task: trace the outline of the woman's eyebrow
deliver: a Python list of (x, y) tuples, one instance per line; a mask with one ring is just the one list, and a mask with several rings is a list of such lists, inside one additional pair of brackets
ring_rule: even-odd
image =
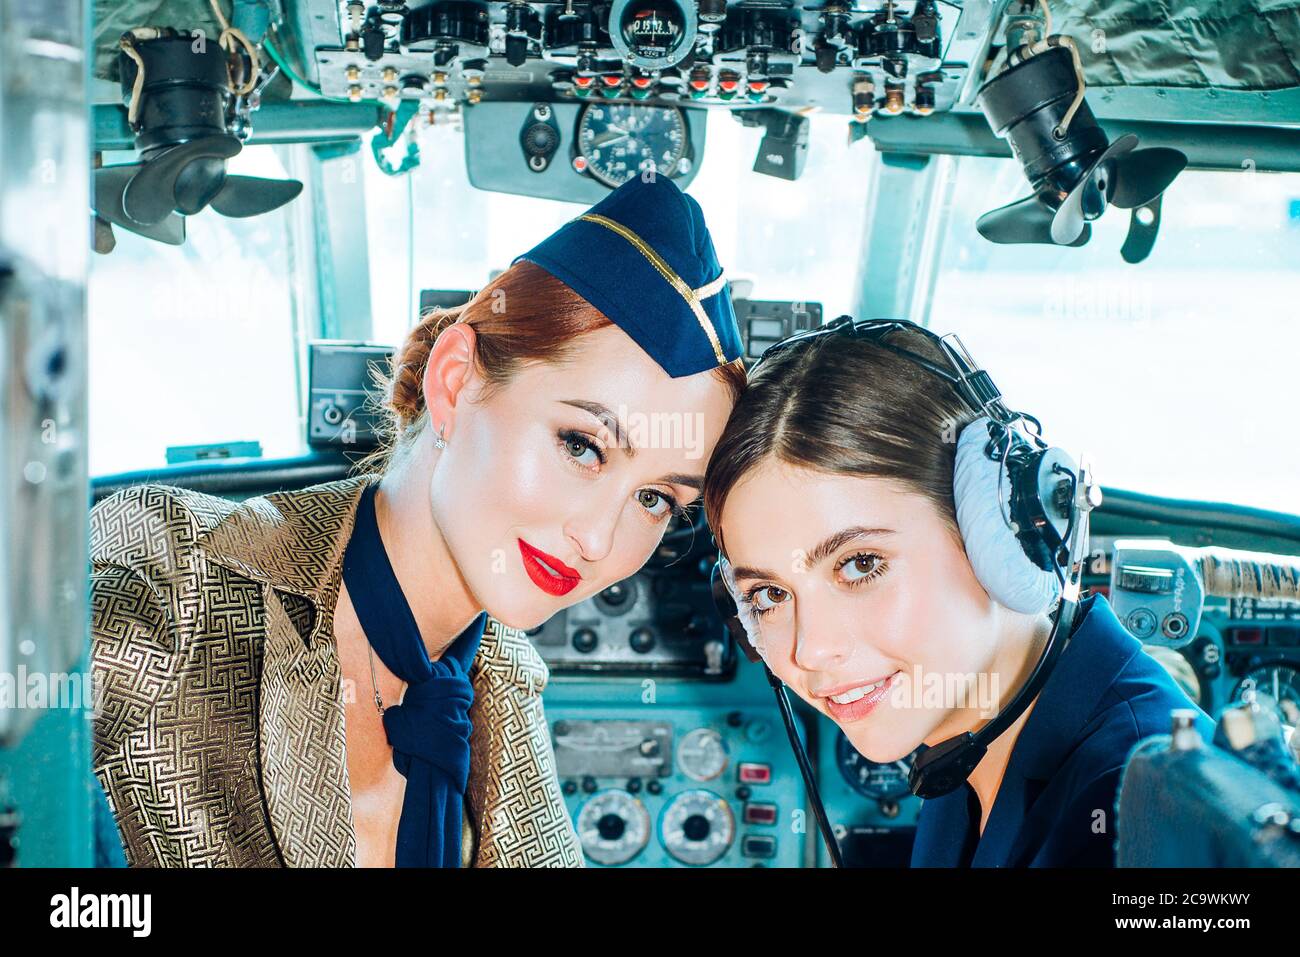
[[(634, 457), (637, 451), (628, 438), (627, 433), (615, 413), (603, 404), (593, 401), (577, 399), (560, 400), (560, 402), (587, 412), (595, 417), (613, 433), (615, 444), (630, 457)], [(690, 488), (698, 491), (702, 489), (704, 479), (703, 475), (684, 473), (670, 473), (657, 480), (664, 484), (672, 484)]]
[(615, 413), (606, 406), (598, 402), (579, 399), (557, 400), (562, 403), (585, 411), (595, 417), (613, 433), (615, 444), (626, 452), (629, 457), (635, 456), (637, 450), (632, 446), (628, 438), (627, 433)]
[[(805, 562), (807, 567), (815, 566), (844, 545), (859, 538), (894, 535), (894, 530), (877, 527), (852, 526), (835, 533), (824, 540), (807, 552)], [(750, 566), (733, 566), (733, 572), (735, 579), (779, 579), (781, 576), (766, 570)]]

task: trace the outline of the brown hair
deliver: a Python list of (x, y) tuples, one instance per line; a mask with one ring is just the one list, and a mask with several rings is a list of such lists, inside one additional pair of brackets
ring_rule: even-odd
[[(933, 501), (956, 534), (957, 528), (952, 486), (957, 433), (976, 417), (948, 383), (914, 363), (867, 340), (830, 333), (786, 349), (760, 364), (751, 376), (708, 463), (702, 496), (707, 520), (721, 545), (720, 518), (729, 492), (749, 472), (771, 456), (785, 463), (834, 474), (895, 479)], [(944, 366), (946, 362), (937, 346), (923, 333), (907, 330), (890, 335), (890, 343)]]
[[(522, 260), (502, 272), (463, 306), (448, 309), (436, 308), (425, 312), (394, 355), (387, 374), (376, 369), (375, 380), (382, 392), (380, 447), (356, 464), (360, 472), (385, 472), (397, 453), (414, 442), (429, 422), (421, 385), (429, 357), (439, 334), (455, 323), (471, 324), (476, 334), (475, 363), (486, 382), (487, 394), (505, 384), (529, 362), (560, 362), (571, 356), (576, 337), (613, 324), (608, 318), (564, 283), (529, 260)], [(714, 373), (728, 388), (734, 403), (745, 387), (745, 371), (740, 359), (715, 368)]]

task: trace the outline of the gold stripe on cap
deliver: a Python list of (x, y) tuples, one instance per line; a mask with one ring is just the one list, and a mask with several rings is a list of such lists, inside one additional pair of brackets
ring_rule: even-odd
[(695, 290), (697, 297), (702, 300), (718, 293), (726, 283), (725, 275), (720, 274), (715, 280)]
[(589, 213), (577, 218), (597, 223), (610, 229), (624, 238), (640, 251), (653, 266), (685, 300), (708, 338), (718, 363), (725, 364), (726, 360), (716, 332), (703, 309), (697, 292), (683, 281), (652, 247), (634, 232), (625, 226), (602, 215)]

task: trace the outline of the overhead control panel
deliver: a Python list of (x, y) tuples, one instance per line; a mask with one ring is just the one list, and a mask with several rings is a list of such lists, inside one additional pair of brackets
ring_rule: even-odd
[[(839, 0), (807, 5), (762, 0), (624, 0), (535, 4), (444, 0), (432, 3), (302, 3), (299, 16), (310, 7), (316, 43), (308, 55), (323, 95), (356, 101), (375, 100), (393, 105), (410, 99), (425, 101), (434, 110), (489, 100), (586, 101), (695, 105), (733, 108), (778, 107), (797, 109), (816, 107), (864, 120), (876, 114), (929, 113), (951, 107), (985, 41), (992, 3), (874, 2), (864, 6)], [(337, 36), (328, 37), (324, 22), (337, 24)]]

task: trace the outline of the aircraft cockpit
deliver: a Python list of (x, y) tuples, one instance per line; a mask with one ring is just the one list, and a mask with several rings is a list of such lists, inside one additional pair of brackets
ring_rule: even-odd
[[(1297, 867), (1300, 854), (1300, 463), (1291, 386), (1300, 326), (1300, 8), (1254, 0), (1152, 4), (1120, 0), (409, 0), (0, 0), (0, 462), (0, 865), (60, 867), (426, 864), (622, 868)], [(473, 692), (460, 762), (400, 742), (393, 704), (412, 715), (424, 671)], [(569, 432), (527, 446), (552, 405), (595, 416), (609, 443)], [(372, 634), (410, 622), (426, 640), (417, 679)], [(948, 522), (923, 560), (900, 526), (921, 504)], [(394, 556), (383, 584), (363, 574), (362, 522)], [(457, 809), (440, 841), (420, 800)], [(668, 483), (619, 484), (670, 459)], [(816, 530), (848, 511), (860, 520), (837, 538)], [(608, 351), (545, 352), (569, 335)], [(629, 387), (628, 405), (576, 397)], [(481, 376), (486, 416), (464, 418)]]

